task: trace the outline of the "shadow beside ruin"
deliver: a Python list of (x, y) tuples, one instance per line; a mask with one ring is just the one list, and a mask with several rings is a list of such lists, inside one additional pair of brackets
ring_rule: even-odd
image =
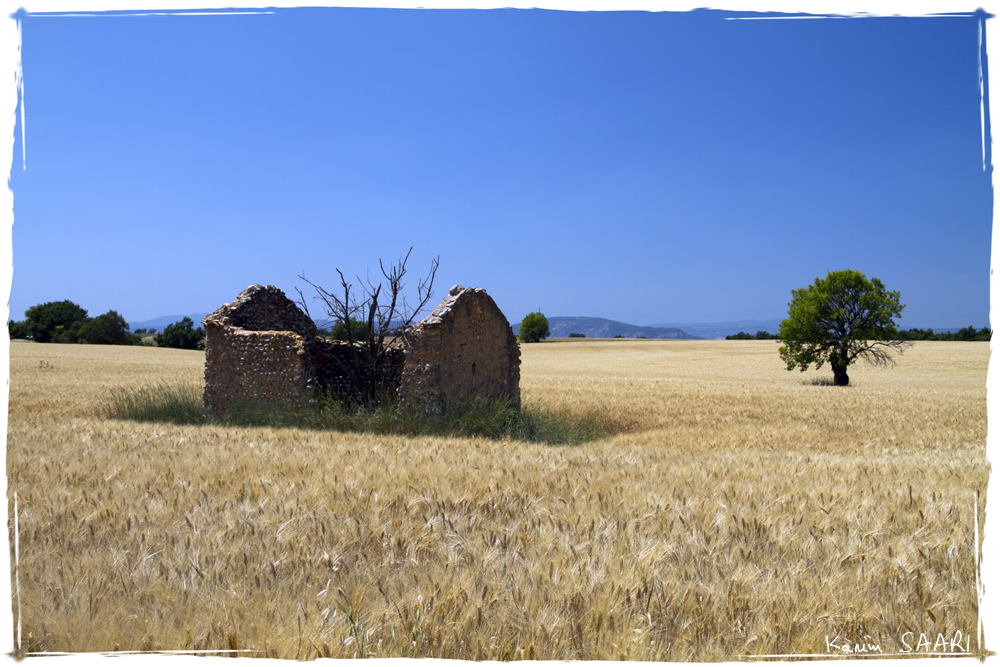
[(307, 404), (272, 403), (244, 400), (235, 401), (224, 415), (214, 416), (205, 411), (202, 399), (202, 388), (197, 385), (157, 383), (148, 385), (116, 388), (108, 392), (99, 409), (99, 415), (104, 418), (183, 425), (215, 425), (227, 427), (253, 427), (286, 428), (408, 436), (429, 436), (510, 440), (556, 445), (577, 444), (597, 440), (629, 430), (626, 425), (596, 411), (573, 415), (528, 402), (519, 406), (508, 400), (476, 398), (436, 414), (423, 410), (403, 410), (393, 401), (387, 400), (371, 410), (352, 408), (332, 398)]

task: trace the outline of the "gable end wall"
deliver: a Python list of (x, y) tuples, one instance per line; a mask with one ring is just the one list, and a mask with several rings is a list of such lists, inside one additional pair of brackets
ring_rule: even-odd
[(516, 407), (520, 405), (519, 378), (520, 350), (516, 339), (506, 318), (485, 290), (455, 286), (430, 316), (415, 326), (408, 336), (409, 342), (398, 395), (403, 406), (424, 408), (436, 412), (448, 404), (461, 403), (474, 396), (511, 401)]

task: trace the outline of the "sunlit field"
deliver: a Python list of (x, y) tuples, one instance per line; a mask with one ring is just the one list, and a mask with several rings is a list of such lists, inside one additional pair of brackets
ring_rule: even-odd
[(202, 382), (204, 353), (142, 347), (12, 343), (7, 466), (12, 528), (15, 492), (21, 551), (13, 619), (22, 623), (23, 651), (210, 650), (279, 658), (428, 656), (479, 660), (538, 659), (716, 661), (756, 655), (823, 654), (858, 648), (881, 654), (978, 651), (974, 508), (978, 500), (980, 539), (986, 504), (986, 383), (989, 343), (917, 342), (890, 370), (852, 365), (850, 387), (825, 386), (831, 371), (786, 372), (773, 341), (562, 340), (522, 346), (521, 387), (525, 403), (577, 415), (597, 411), (618, 427), (611, 436), (579, 444), (553, 445), (519, 441), (126, 422), (99, 417), (101, 401), (113, 389), (162, 382), (196, 386)]

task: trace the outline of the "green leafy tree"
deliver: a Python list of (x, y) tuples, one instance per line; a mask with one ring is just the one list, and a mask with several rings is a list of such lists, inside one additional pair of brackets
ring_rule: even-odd
[(123, 317), (114, 310), (110, 310), (106, 313), (88, 320), (81, 325), (78, 332), (78, 341), (91, 344), (112, 345), (129, 345), (134, 343), (133, 337), (129, 333), (129, 326)]
[(549, 325), (546, 317), (540, 312), (533, 312), (524, 317), (520, 326), (518, 336), (520, 341), (525, 342), (537, 342), (549, 336)]
[(366, 322), (351, 318), (350, 317), (349, 324), (352, 336), (348, 337), (347, 327), (344, 322), (338, 322), (331, 328), (329, 337), (334, 340), (346, 341), (351, 340), (367, 340), (368, 336), (368, 327)]
[(193, 350), (198, 348), (205, 335), (204, 329), (200, 327), (196, 329), (190, 317), (184, 317), (181, 321), (173, 323), (164, 328), (163, 332), (153, 337), (158, 347), (176, 348)]
[(16, 322), (12, 320), (8, 320), (8, 331), (11, 339), (25, 339), (29, 337), (30, 333), (24, 323), (25, 322)]
[(893, 319), (899, 318), (904, 307), (900, 302), (900, 292), (888, 291), (878, 278), (868, 279), (861, 272), (848, 269), (829, 273), (825, 279), (817, 278), (813, 285), (793, 290), (787, 319), (781, 322), (778, 338), (783, 343), (778, 352), (790, 371), (797, 367), (803, 372), (813, 363), (817, 369), (829, 361), (834, 374), (834, 385), (841, 386), (849, 385), (848, 366), (860, 358), (872, 364), (884, 366), (894, 363), (891, 351), (901, 352), (908, 343), (900, 338)]
[(72, 301), (65, 300), (57, 302), (49, 302), (32, 306), (25, 311), (26, 319), (17, 323), (10, 329), (18, 331), (19, 337), (30, 338), (38, 342), (76, 342), (76, 337), (80, 327), (88, 318), (87, 311)]

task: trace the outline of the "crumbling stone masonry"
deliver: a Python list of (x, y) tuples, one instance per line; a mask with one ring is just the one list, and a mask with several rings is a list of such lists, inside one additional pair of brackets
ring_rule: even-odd
[(299, 402), (311, 400), (316, 390), (314, 359), (314, 342), (317, 336), (316, 325), (280, 290), (273, 286), (252, 285), (238, 295), (234, 301), (221, 307), (203, 319), (206, 331), (205, 406), (212, 413), (221, 414), (227, 412), (235, 400), (264, 400), (270, 402)]
[(520, 350), (510, 325), (491, 297), (483, 289), (454, 286), (438, 307), (425, 319), (413, 327), (407, 335), (406, 359), (398, 393), (403, 406), (439, 411), (447, 404), (459, 403), (475, 395), (511, 401), (515, 406), (520, 406), (519, 377)]
[[(205, 406), (211, 413), (222, 414), (241, 400), (263, 400), (270, 403), (298, 403), (312, 401), (328, 392), (337, 395), (348, 394), (353, 383), (351, 356), (364, 353), (363, 347), (320, 338), (314, 322), (276, 287), (254, 285), (204, 319), (206, 333)], [(410, 328), (402, 338), (403, 346), (389, 350), (376, 373), (380, 391), (396, 392), (403, 407), (439, 412), (446, 404), (462, 402), (476, 395), (507, 399), (519, 406), (519, 347), (507, 319), (484, 290), (455, 286), (428, 318)]]

